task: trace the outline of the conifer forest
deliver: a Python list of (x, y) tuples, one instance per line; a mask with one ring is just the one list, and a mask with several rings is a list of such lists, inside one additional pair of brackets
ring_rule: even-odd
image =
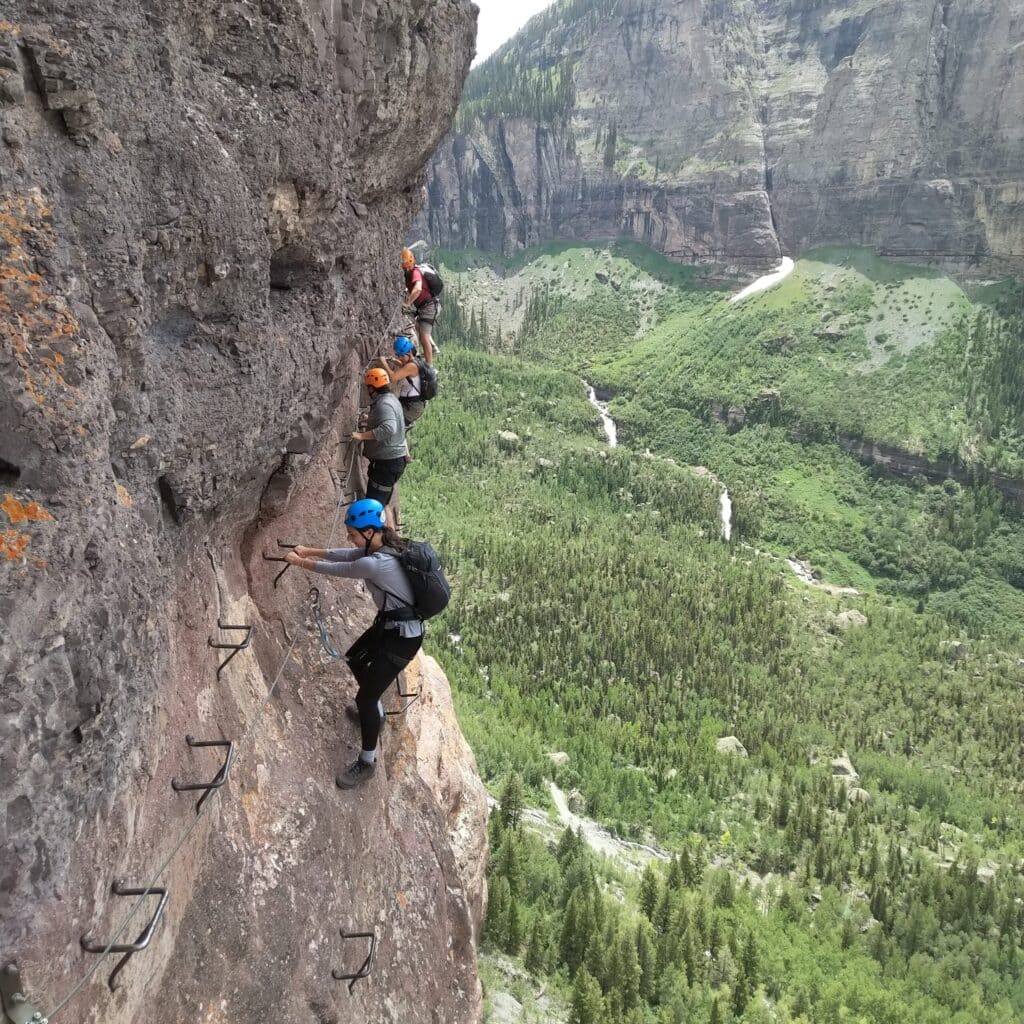
[[(568, 1020), (575, 1024), (1003, 1024), (1024, 1018), (1024, 901), (1021, 762), (1024, 755), (1023, 524), (1008, 482), (1021, 469), (1021, 294), (1012, 284), (969, 295), (935, 272), (887, 264), (856, 250), (812, 253), (781, 286), (732, 306), (733, 286), (630, 245), (551, 245), (514, 260), (468, 252), (443, 254), (450, 296), (439, 329), (443, 393), (415, 431), (403, 516), (411, 529), (437, 535), (457, 583), (455, 600), (430, 642), (452, 681), (461, 722), (494, 797), (484, 982), (517, 992), (529, 1020)], [(592, 847), (582, 829), (558, 828), (553, 791), (638, 856), (623, 859)], [(854, 440), (912, 453), (922, 468), (899, 475), (856, 457)], [(607, 400), (622, 443), (609, 448), (583, 382)], [(730, 540), (723, 540), (721, 489), (727, 486), (734, 510)]]

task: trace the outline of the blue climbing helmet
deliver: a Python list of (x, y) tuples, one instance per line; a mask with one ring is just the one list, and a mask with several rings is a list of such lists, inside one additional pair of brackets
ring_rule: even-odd
[(403, 356), (415, 352), (415, 347), (412, 341), (407, 336), (397, 336), (394, 342), (394, 351), (397, 356)]
[(349, 508), (345, 518), (345, 525), (360, 531), (368, 527), (373, 528), (382, 528), (386, 526), (384, 507), (378, 500), (365, 498), (354, 502)]

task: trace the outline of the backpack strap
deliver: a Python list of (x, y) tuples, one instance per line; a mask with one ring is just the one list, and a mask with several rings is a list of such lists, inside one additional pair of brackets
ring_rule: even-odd
[[(407, 603), (400, 597), (382, 585), (374, 583), (377, 588), (401, 604), (399, 608), (390, 610), (381, 609), (378, 613), (377, 618), (395, 622), (416, 620), (423, 621), (422, 617), (413, 605)], [(388, 551), (382, 553), (387, 554), (394, 558), (400, 557)]]

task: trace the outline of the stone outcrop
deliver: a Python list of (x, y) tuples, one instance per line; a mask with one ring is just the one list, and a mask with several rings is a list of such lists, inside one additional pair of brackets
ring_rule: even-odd
[[(215, 755), (186, 747), (185, 734), (240, 741), (232, 774), (162, 877), (172, 895), (151, 947), (129, 964), (114, 996), (104, 986), (112, 957), (58, 1018), (169, 1024), (180, 1021), (479, 1020), (473, 937), (482, 912), (483, 796), (451, 713), (443, 679), (428, 662), (426, 693), (384, 738), (384, 769), (365, 790), (342, 796), (332, 775), (356, 742), (341, 713), (350, 690), (346, 671), (321, 655), (306, 601), (308, 581), (293, 569), (275, 590), (261, 552), (282, 538), (322, 545), (336, 530), (337, 501), (358, 474), (345, 443), (356, 410), (358, 373), (397, 310), (396, 249), (421, 198), (425, 161), (448, 127), (472, 50), (473, 12), (467, 0), (382, 0), (356, 5), (330, 0), (145, 3), (134, 0), (14, 0), (0, 17), (0, 785), (0, 947), (18, 959), (43, 1010), (51, 1010), (94, 961), (79, 949), (80, 935), (112, 938), (129, 902), (109, 893), (114, 878), (148, 883), (194, 817), (192, 795), (172, 791), (170, 780), (212, 777)], [(338, 930), (373, 927), (380, 937), (375, 973), (349, 996), (330, 971), (360, 965), (359, 951), (341, 946)], [(330, 584), (321, 587), (339, 648), (368, 620), (367, 598)], [(216, 678), (215, 649), (218, 622), (252, 624), (252, 641)]]
[(553, 238), (591, 240), (625, 236), (678, 256), (771, 262), (781, 251), (794, 254), (820, 243), (871, 244), (894, 256), (1024, 252), (1024, 131), (1024, 2), (1020, 0), (846, 0), (824, 4), (814, 0), (639, 0), (613, 4), (595, 3), (575, 21), (552, 18), (508, 45), (490, 62), (573, 76), (568, 107), (542, 119), (525, 105), (486, 95), (487, 64), (476, 70), (466, 93), (495, 112), (471, 122), (466, 109), (462, 132), (449, 137), (431, 165), (428, 209), (416, 228), (437, 245), (511, 251)]

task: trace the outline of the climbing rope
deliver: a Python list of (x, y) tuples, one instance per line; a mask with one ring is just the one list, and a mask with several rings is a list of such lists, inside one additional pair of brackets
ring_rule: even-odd
[[(136, 898), (110, 942), (98, 953), (92, 966), (52, 1011), (45, 1015), (39, 1023), (50, 1022), (63, 1011), (93, 977), (109, 954), (125, 934), (144, 902), (157, 888), (157, 883), (182, 848), (195, 831), (213, 801), (208, 799), (200, 808), (154, 874), (151, 881)], [(270, 686), (237, 746), (242, 747), (250, 739), (278, 685), (298, 639), (297, 635), (289, 644)], [(345, 490), (340, 490), (335, 507), (334, 516), (325, 546), (331, 547), (343, 507), (348, 504)], [(325, 632), (321, 619), (319, 625), (322, 638)], [(350, 458), (350, 472), (355, 460)], [(356, 448), (354, 443), (349, 446), (354, 452)]]

